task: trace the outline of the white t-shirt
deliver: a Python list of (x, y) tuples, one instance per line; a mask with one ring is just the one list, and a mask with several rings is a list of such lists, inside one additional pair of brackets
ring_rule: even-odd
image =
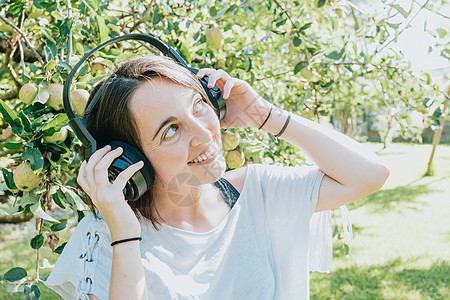
[[(156, 231), (149, 222), (142, 221), (141, 255), (150, 299), (309, 299), (309, 270), (328, 271), (331, 261), (332, 250), (331, 241), (331, 218), (330, 211), (314, 213), (321, 181), (324, 175), (317, 167), (287, 167), (257, 164), (249, 164), (244, 186), (236, 203), (220, 225), (208, 232), (198, 233), (183, 230), (163, 224), (160, 231)], [(87, 294), (93, 294), (102, 299), (108, 299), (112, 260), (112, 250), (109, 230), (103, 219), (96, 220), (91, 213), (79, 223), (45, 284), (66, 299), (88, 299)]]

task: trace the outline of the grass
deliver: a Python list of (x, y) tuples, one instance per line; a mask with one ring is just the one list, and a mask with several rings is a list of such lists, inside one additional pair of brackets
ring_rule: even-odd
[[(335, 243), (333, 260), (331, 272), (327, 274), (311, 273), (311, 299), (450, 299), (450, 268), (449, 264), (450, 252), (450, 224), (449, 220), (450, 202), (450, 146), (440, 145), (437, 149), (434, 162), (435, 175), (431, 177), (423, 177), (432, 145), (392, 144), (389, 148), (377, 153), (390, 166), (391, 174), (383, 189), (348, 206), (354, 229), (354, 239), (350, 246), (350, 252), (348, 256), (342, 253), (339, 242)], [(374, 151), (382, 148), (376, 144), (366, 144)]]
[[(435, 176), (431, 177), (423, 177), (432, 145), (393, 144), (388, 148), (378, 153), (391, 168), (391, 175), (382, 190), (348, 206), (353, 225), (354, 239), (350, 246), (350, 254), (346, 256), (339, 242), (335, 242), (331, 273), (311, 273), (311, 299), (450, 299), (450, 269), (449, 265), (450, 251), (450, 224), (449, 220), (450, 204), (450, 146), (441, 145), (437, 148), (434, 165)], [(0, 225), (0, 277), (13, 266), (19, 266), (25, 268), (30, 276), (35, 276), (35, 267), (36, 253), (29, 245), (29, 238), (35, 234), (34, 226), (30, 223), (18, 225)], [(44, 286), (40, 285), (41, 299), (60, 299), (60, 297)], [(21, 293), (10, 294), (0, 285), (0, 299), (23, 299)], [(52, 265), (58, 257), (45, 248), (40, 256), (47, 258)], [(364, 144), (374, 151), (381, 149), (380, 144)], [(41, 268), (41, 278), (46, 278), (50, 270)], [(71, 232), (65, 232), (60, 239), (66, 242)]]

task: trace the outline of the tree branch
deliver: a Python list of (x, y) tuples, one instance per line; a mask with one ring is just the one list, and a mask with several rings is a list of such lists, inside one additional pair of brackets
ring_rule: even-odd
[(29, 40), (23, 32), (23, 31), (18, 28), (17, 26), (12, 23), (6, 18), (2, 15), (0, 13), (0, 19), (2, 19), (5, 23), (9, 25), (20, 34), (20, 37), (24, 40), (28, 47), (32, 50), (43, 67), (45, 67), (45, 64), (42, 58), (39, 54), (34, 48)]
[(399, 32), (396, 37), (393, 38), (388, 42), (381, 47), (381, 49), (376, 49), (375, 53), (376, 52), (379, 52), (386, 48), (386, 47), (394, 41), (407, 29), (410, 24), (417, 16), (427, 4), (428, 4), (429, 0), (427, 0), (420, 8), (417, 12)]
[[(70, 63), (70, 61), (72, 54), (73, 49), (72, 48), (72, 28), (71, 28), (68, 35), (68, 41), (67, 50), (68, 52), (67, 63)], [(66, 0), (67, 7), (68, 11), (68, 17), (69, 19), (72, 18), (72, 11), (71, 0)]]

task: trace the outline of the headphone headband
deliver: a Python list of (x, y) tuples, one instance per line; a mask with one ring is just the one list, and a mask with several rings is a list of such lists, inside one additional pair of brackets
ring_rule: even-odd
[[(70, 92), (72, 81), (76, 73), (83, 63), (95, 52), (104, 48), (109, 45), (119, 42), (129, 40), (135, 40), (149, 43), (157, 48), (163, 54), (173, 59), (184, 67), (196, 74), (199, 70), (189, 67), (179, 54), (175, 50), (149, 34), (143, 34), (133, 33), (113, 38), (99, 45), (86, 54), (75, 66), (71, 71), (64, 83), (63, 92), (63, 99), (64, 109), (69, 119), (69, 124), (74, 131), (76, 135), (80, 140), (85, 148), (85, 153), (86, 159), (90, 157), (91, 154), (97, 150), (97, 145), (96, 141), (87, 129), (86, 114), (88, 114), (96, 104), (102, 92), (97, 92), (94, 98), (86, 109), (86, 113), (82, 118), (77, 116), (71, 103)], [(222, 120), (225, 115), (226, 110), (222, 95), (220, 91), (217, 87), (210, 89), (206, 88), (207, 82), (205, 78), (202, 78), (204, 82), (202, 83), (209, 98), (211, 99), (215, 99), (215, 101), (211, 101), (217, 111), (219, 119)], [(104, 87), (100, 87), (100, 91), (102, 91)]]

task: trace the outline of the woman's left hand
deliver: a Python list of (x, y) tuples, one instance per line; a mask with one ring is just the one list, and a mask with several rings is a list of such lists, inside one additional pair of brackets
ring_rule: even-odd
[(216, 84), (221, 91), (226, 102), (226, 116), (221, 122), (221, 128), (240, 128), (249, 126), (258, 128), (261, 125), (268, 114), (271, 104), (264, 99), (245, 81), (236, 78), (232, 78), (228, 73), (221, 69), (216, 70), (211, 68), (204, 68), (199, 70), (196, 76), (199, 78), (203, 78), (205, 76), (209, 76), (208, 83), (208, 87), (212, 88)]

